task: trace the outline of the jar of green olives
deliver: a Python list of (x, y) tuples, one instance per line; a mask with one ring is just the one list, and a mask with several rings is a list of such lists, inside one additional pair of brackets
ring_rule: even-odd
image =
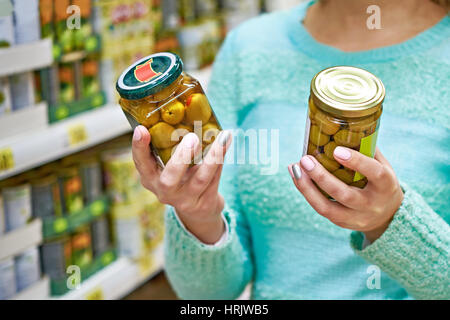
[(369, 72), (360, 68), (345, 66), (337, 66), (320, 71), (312, 80), (311, 85), (304, 147), (303, 154), (313, 156), (330, 172), (339, 179), (349, 185), (362, 188), (367, 184), (367, 179), (361, 174), (343, 166), (334, 159), (333, 153), (336, 146), (343, 146), (356, 150), (369, 157), (374, 156), (383, 103), (385, 95), (385, 89), (381, 81), (375, 76)]
[(151, 55), (140, 60), (129, 67), (122, 73), (117, 82), (116, 88), (121, 98), (119, 102), (124, 113), (133, 129), (139, 125), (143, 125), (149, 130), (151, 137), (151, 150), (161, 168), (168, 162), (182, 138), (190, 132), (194, 132), (198, 137), (202, 146), (202, 153), (194, 159), (194, 164), (205, 156), (210, 146), (222, 129), (199, 82), (191, 76), (183, 72), (183, 64), (181, 60), (176, 54), (163, 52)]

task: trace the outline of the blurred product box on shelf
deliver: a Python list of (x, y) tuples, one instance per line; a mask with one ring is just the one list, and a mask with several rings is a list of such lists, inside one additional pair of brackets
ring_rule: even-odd
[(6, 229), (5, 220), (4, 206), (3, 201), (3, 197), (0, 191), (0, 236), (5, 233)]
[(0, 261), (0, 300), (8, 299), (12, 297), (17, 291), (16, 282), (16, 278), (14, 264), (14, 258), (7, 258)]
[(242, 0), (238, 1), (232, 0), (223, 0), (224, 20), (226, 30), (229, 31), (234, 28), (238, 25), (247, 20), (258, 15), (261, 11), (260, 2), (259, 0)]
[(15, 42), (14, 35), (13, 11), (12, 3), (8, 0), (0, 0), (0, 48), (13, 46)]
[(83, 199), (85, 203), (90, 203), (101, 197), (103, 192), (103, 178), (101, 165), (99, 161), (96, 156), (92, 155), (88, 157), (81, 160), (80, 167), (81, 180), (82, 180)]
[(306, 1), (304, 0), (265, 0), (264, 3), (266, 11), (269, 12), (281, 10), (285, 10), (290, 9), (294, 7), (302, 2)]
[(83, 225), (75, 230), (71, 237), (72, 257), (72, 264), (78, 266), (81, 270), (85, 270), (93, 261), (92, 245), (91, 238), (91, 234), (89, 225)]
[(111, 212), (113, 220), (114, 232), (114, 237), (116, 241), (119, 255), (127, 256), (138, 260), (143, 270), (150, 268), (152, 264), (151, 255), (152, 250), (162, 241), (163, 235), (163, 218), (165, 206), (158, 201), (155, 195), (143, 188), (133, 162), (130, 147), (126, 148), (118, 148), (107, 151), (102, 154), (102, 159), (104, 163), (106, 188), (111, 197), (112, 201)]
[(5, 217), (6, 232), (14, 230), (23, 226), (31, 219), (32, 212), (31, 209), (31, 188), (29, 183), (25, 183), (19, 180), (19, 178), (7, 180), (2, 187), (2, 191), (3, 205)]
[(41, 218), (45, 218), (58, 216), (62, 216), (62, 206), (57, 176), (53, 174), (48, 175), (43, 177), (38, 177), (31, 181), (32, 199), (32, 210), (34, 217)]
[(94, 257), (99, 257), (103, 253), (110, 249), (111, 245), (110, 236), (110, 228), (107, 216), (103, 216), (91, 222), (91, 233), (92, 249)]
[(40, 0), (39, 3), (39, 13), (41, 32), (41, 37), (44, 38), (54, 38), (55, 35), (54, 30), (53, 18), (54, 10), (54, 5), (53, 0)]
[(8, 78), (4, 77), (6, 78), (0, 78), (0, 116), (3, 114), (8, 113), (12, 110), (12, 106), (11, 97), (10, 87)]
[(60, 191), (63, 213), (67, 215), (73, 214), (78, 212), (82, 209), (84, 204), (83, 199), (81, 178), (78, 166), (71, 166), (69, 167), (63, 167), (58, 170), (58, 176)]
[(101, 73), (101, 85), (106, 91), (107, 101), (111, 103), (117, 101), (117, 97), (114, 89), (114, 84), (122, 69), (134, 61), (146, 55), (152, 50), (154, 42), (153, 30), (154, 29), (152, 5), (152, 1), (148, 0), (140, 0), (118, 1), (101, 0), (94, 2), (93, 13), (93, 23), (95, 32), (101, 35), (102, 46), (100, 67)]
[(15, 43), (20, 44), (27, 43), (39, 40), (41, 35), (40, 34), (39, 6), (39, 0), (12, 0), (14, 7), (14, 21)]
[(17, 291), (20, 291), (30, 286), (35, 283), (39, 280), (41, 275), (39, 253), (38, 249), (35, 245), (34, 247), (29, 248), (19, 255), (14, 259), (15, 270)]
[(26, 73), (16, 74), (9, 77), (11, 95), (12, 105), (12, 110), (18, 110), (29, 107), (33, 106), (35, 104), (35, 100), (34, 77), (33, 72), (24, 72)]
[(105, 187), (108, 194), (114, 204), (129, 204), (134, 202), (136, 196), (143, 190), (133, 161), (130, 148), (118, 148), (116, 149), (108, 150), (102, 153), (102, 158), (105, 180)]
[(178, 39), (180, 46), (181, 53), (184, 64), (186, 70), (194, 70), (202, 68), (212, 63), (217, 52), (218, 52), (221, 42), (221, 27), (218, 19), (207, 19), (197, 24), (185, 26), (178, 31)]
[(52, 279), (65, 279), (67, 275), (66, 272), (67, 268), (72, 264), (71, 261), (71, 247), (70, 242), (68, 236), (61, 236), (47, 241), (41, 245), (41, 263), (44, 273), (48, 275)]

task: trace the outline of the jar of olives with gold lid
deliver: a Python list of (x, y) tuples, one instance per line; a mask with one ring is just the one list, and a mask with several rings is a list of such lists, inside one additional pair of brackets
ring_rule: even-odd
[(369, 157), (374, 156), (385, 94), (385, 89), (381, 81), (375, 76), (369, 72), (359, 68), (347, 66), (336, 66), (321, 71), (312, 79), (311, 84), (305, 140), (303, 154), (313, 156), (330, 172), (339, 179), (349, 185), (362, 188), (367, 184), (367, 178), (360, 174), (343, 166), (334, 159), (333, 153), (336, 146), (343, 146), (356, 150)]
[(210, 146), (222, 129), (199, 82), (191, 76), (183, 72), (183, 64), (181, 60), (176, 54), (164, 52), (151, 55), (139, 60), (124, 71), (117, 81), (116, 88), (121, 98), (119, 102), (124, 113), (133, 129), (139, 125), (143, 125), (149, 130), (151, 137), (151, 149), (158, 163), (163, 168), (168, 161), (182, 138), (190, 132), (194, 132), (199, 138), (202, 148), (202, 153), (194, 161), (200, 161), (208, 151)]

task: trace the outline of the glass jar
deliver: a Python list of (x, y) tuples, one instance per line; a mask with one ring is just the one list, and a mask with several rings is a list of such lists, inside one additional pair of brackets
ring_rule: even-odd
[(121, 107), (133, 129), (138, 125), (143, 125), (148, 129), (151, 135), (151, 149), (158, 163), (162, 168), (168, 162), (182, 138), (191, 131), (197, 134), (202, 146), (202, 153), (194, 159), (194, 163), (198, 163), (206, 154), (210, 146), (222, 129), (199, 82), (191, 76), (183, 72), (183, 63), (177, 55), (172, 53), (157, 53), (144, 58), (138, 61), (125, 70), (118, 79), (116, 87), (121, 97), (120, 102)]
[(369, 157), (374, 157), (382, 107), (385, 95), (385, 90), (383, 84), (377, 77), (365, 70), (347, 66), (330, 67), (321, 71), (312, 79), (303, 155), (312, 155), (330, 172), (339, 179), (349, 185), (363, 189), (367, 183), (367, 178), (361, 174), (343, 166), (334, 159), (333, 153), (336, 146), (343, 146), (356, 150)]

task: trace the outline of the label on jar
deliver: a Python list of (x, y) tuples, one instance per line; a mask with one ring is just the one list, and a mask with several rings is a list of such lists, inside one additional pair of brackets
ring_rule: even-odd
[(308, 114), (306, 119), (307, 119), (306, 123), (305, 134), (304, 139), (303, 152), (302, 156), (305, 156), (307, 154), (308, 146), (309, 134), (310, 132), (311, 122), (309, 117)]
[[(375, 154), (377, 138), (378, 136), (378, 127), (375, 132), (372, 134), (368, 136), (361, 139), (360, 147), (359, 152), (369, 157), (373, 158)], [(361, 173), (357, 172), (356, 171), (353, 181), (358, 181), (364, 178), (364, 177)]]

